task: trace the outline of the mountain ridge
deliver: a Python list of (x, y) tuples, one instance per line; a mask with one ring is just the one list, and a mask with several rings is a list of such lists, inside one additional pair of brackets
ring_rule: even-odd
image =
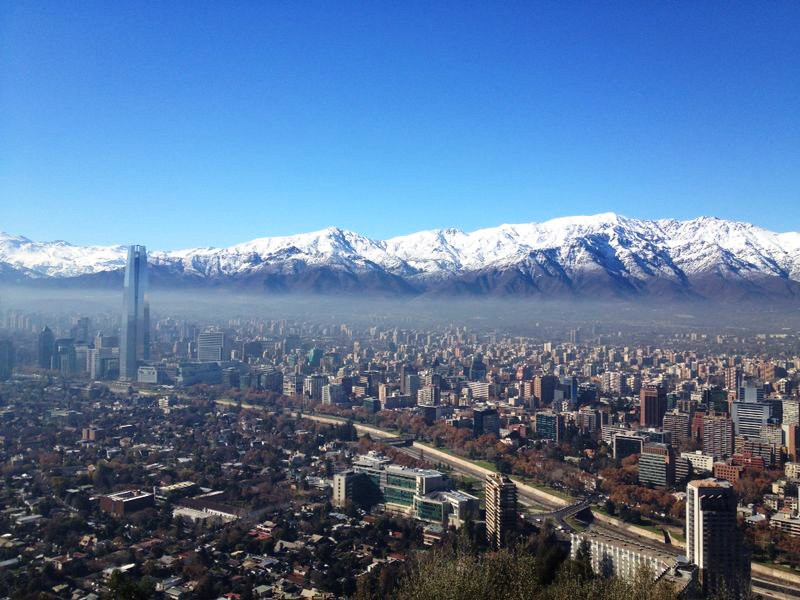
[[(262, 237), (225, 248), (201, 247), (170, 251), (148, 251), (156, 287), (219, 286), (276, 293), (348, 293), (569, 296), (618, 296), (659, 295), (686, 298), (743, 297), (800, 298), (800, 232), (777, 233), (745, 222), (703, 217), (684, 221), (673, 219), (647, 220), (630, 218), (614, 213), (602, 213), (597, 215), (562, 217), (542, 222), (497, 225), (468, 232), (453, 228), (432, 229), (379, 241), (338, 226), (290, 236)], [(49, 282), (52, 286), (77, 281), (115, 281), (109, 274), (124, 268), (126, 246), (76, 246), (63, 241), (36, 242), (22, 236), (0, 233), (0, 280), (18, 282)]]

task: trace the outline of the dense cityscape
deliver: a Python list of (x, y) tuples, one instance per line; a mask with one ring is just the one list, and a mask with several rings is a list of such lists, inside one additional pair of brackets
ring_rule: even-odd
[[(200, 322), (151, 308), (146, 249), (130, 247), (120, 310), (86, 314), (5, 308), (0, 347), (0, 456), (3, 466), (0, 526), (0, 596), (11, 598), (318, 598), (565, 597), (797, 597), (800, 593), (800, 456), (800, 339), (797, 331), (627, 328), (596, 321), (565, 326), (540, 323), (530, 333), (452, 322), (437, 327), (364, 316), (356, 323), (317, 320), (236, 318)], [(460, 568), (469, 565), (481, 577), (465, 577)]]

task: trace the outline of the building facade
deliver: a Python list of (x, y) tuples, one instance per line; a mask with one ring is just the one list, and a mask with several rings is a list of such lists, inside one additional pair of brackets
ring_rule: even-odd
[(134, 245), (129, 247), (124, 279), (123, 300), (123, 309), (120, 346), (120, 379), (128, 381), (136, 378), (139, 360), (149, 360), (150, 344), (150, 319), (147, 256), (145, 246)]
[(693, 480), (687, 484), (686, 514), (686, 546), (688, 560), (698, 566), (700, 578), (704, 593), (708, 595), (720, 594), (730, 598), (740, 597), (750, 591), (750, 563), (741, 541), (736, 522), (737, 498), (731, 483), (714, 479)]
[(515, 529), (517, 514), (517, 487), (508, 477), (498, 473), (494, 473), (487, 476), (485, 484), (486, 526), (487, 540), (490, 546), (497, 549), (505, 545), (508, 539), (509, 533)]

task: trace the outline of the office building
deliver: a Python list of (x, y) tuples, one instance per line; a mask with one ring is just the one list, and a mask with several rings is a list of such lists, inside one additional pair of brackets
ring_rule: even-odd
[(499, 437), (500, 421), (497, 409), (485, 405), (483, 406), (476, 406), (473, 411), (473, 434), (476, 438), (486, 434), (492, 434)]
[(470, 381), (466, 383), (474, 401), (488, 401), (491, 394), (492, 387), (488, 382), (480, 381)]
[(714, 478), (727, 481), (733, 484), (737, 484), (744, 470), (744, 466), (719, 462), (714, 464), (713, 473)]
[[(441, 472), (429, 469), (415, 469), (392, 464), (387, 457), (372, 451), (360, 457), (353, 462), (352, 471), (356, 474), (363, 474), (367, 478), (363, 480), (368, 489), (362, 490), (355, 489), (353, 493), (363, 498), (369, 498), (384, 505), (386, 509), (407, 514), (413, 514), (415, 497), (422, 497), (432, 492), (446, 489), (446, 478)], [(348, 482), (344, 482), (345, 494)]]
[(771, 528), (780, 530), (793, 537), (800, 537), (800, 516), (790, 513), (778, 512), (770, 518), (769, 524)]
[(83, 344), (88, 344), (91, 342), (90, 331), (90, 319), (87, 317), (80, 317), (70, 331), (70, 336), (78, 345)]
[(304, 377), (299, 374), (289, 374), (283, 376), (282, 385), (282, 391), (283, 395), (291, 397), (300, 395), (303, 393), (304, 381)]
[(90, 378), (94, 380), (112, 378), (118, 374), (119, 357), (118, 348), (102, 347), (90, 348), (88, 354), (88, 365)]
[[(328, 405), (344, 403), (347, 399), (346, 395), (343, 388), (340, 384), (329, 383), (322, 386), (321, 399), (322, 404)], [(313, 383), (311, 391), (313, 394)]]
[(759, 438), (763, 426), (767, 424), (770, 418), (771, 412), (771, 408), (769, 404), (762, 402), (756, 402), (738, 401), (732, 403), (731, 417), (734, 424), (734, 429), (735, 435), (742, 435), (751, 438)]
[(43, 369), (51, 369), (53, 355), (55, 350), (55, 338), (51, 329), (46, 325), (39, 334), (38, 337), (38, 366)]
[(537, 412), (535, 416), (535, 421), (536, 433), (540, 439), (549, 440), (556, 442), (560, 442), (563, 438), (565, 430), (565, 424), (563, 415), (558, 413), (547, 411)]
[(497, 473), (487, 475), (485, 483), (486, 524), (487, 540), (490, 546), (496, 549), (505, 545), (508, 539), (509, 533), (515, 529), (517, 516), (517, 487), (507, 476)]
[(479, 498), (465, 492), (454, 490), (441, 490), (429, 492), (425, 495), (414, 495), (413, 517), (419, 520), (459, 528), (466, 520), (478, 518), (479, 510)]
[(675, 455), (672, 447), (666, 444), (652, 443), (648, 443), (643, 445), (639, 460), (639, 480), (642, 485), (664, 487), (673, 485), (675, 481)]
[(751, 379), (746, 379), (739, 389), (738, 399), (740, 402), (751, 403), (759, 403), (764, 401), (765, 393), (764, 386), (758, 381)]
[(541, 375), (534, 378), (534, 396), (536, 399), (538, 406), (549, 405), (553, 402), (555, 389), (559, 381), (556, 376), (548, 375)]
[(317, 402), (322, 402), (322, 397), (323, 389), (328, 382), (327, 376), (320, 374), (313, 374), (305, 377), (303, 384), (303, 396), (308, 399)]
[(478, 354), (474, 357), (468, 372), (468, 379), (473, 382), (482, 381), (486, 378), (487, 368), (480, 354)]
[[(73, 338), (60, 338), (55, 340), (55, 350), (52, 361), (51, 368), (58, 371), (63, 375), (67, 377), (77, 374), (78, 368), (76, 349)], [(135, 379), (135, 371), (132, 378)]]
[(354, 468), (334, 475), (332, 504), (338, 508), (345, 507), (349, 501), (361, 506), (367, 506), (382, 501), (392, 512), (400, 512), (419, 520), (459, 528), (466, 520), (479, 518), (479, 498), (461, 491), (445, 489), (444, 480), (438, 471), (414, 469), (388, 464), (388, 459), (373, 453), (356, 460)]
[(421, 380), (418, 374), (411, 372), (413, 373), (406, 373), (403, 379), (401, 379), (401, 391), (403, 395), (407, 395), (416, 398), (421, 385)]
[(221, 362), (227, 359), (225, 356), (225, 344), (226, 346), (225, 334), (221, 331), (206, 331), (199, 334), (197, 338), (197, 358), (199, 362)]
[(640, 392), (640, 425), (644, 427), (661, 427), (667, 408), (667, 401), (666, 392), (663, 387), (656, 385), (644, 385)]
[(124, 279), (123, 302), (123, 309), (120, 350), (120, 380), (132, 380), (136, 378), (139, 361), (149, 359), (150, 341), (150, 325), (147, 256), (145, 246), (134, 245), (129, 247)]
[(631, 431), (626, 431), (613, 434), (612, 447), (614, 458), (620, 461), (629, 456), (636, 454), (641, 454), (643, 446), (650, 441), (644, 436)]
[(333, 479), (333, 490), (332, 505), (337, 508), (344, 508), (348, 502), (353, 502), (357, 504), (362, 504), (361, 499), (358, 495), (358, 485), (359, 480), (367, 476), (352, 470), (348, 470), (343, 472), (334, 474)]
[(739, 597), (750, 591), (750, 564), (741, 540), (736, 522), (737, 499), (731, 483), (712, 479), (690, 481), (687, 486), (686, 513), (686, 546), (688, 559), (699, 567), (700, 580), (704, 593), (710, 596), (717, 594), (730, 598)]

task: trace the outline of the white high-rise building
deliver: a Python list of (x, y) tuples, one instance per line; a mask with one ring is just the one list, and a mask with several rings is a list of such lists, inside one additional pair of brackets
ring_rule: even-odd
[(219, 331), (206, 331), (198, 335), (197, 342), (197, 357), (199, 362), (221, 362), (227, 358), (224, 355), (225, 341), (225, 336), (223, 332)]

